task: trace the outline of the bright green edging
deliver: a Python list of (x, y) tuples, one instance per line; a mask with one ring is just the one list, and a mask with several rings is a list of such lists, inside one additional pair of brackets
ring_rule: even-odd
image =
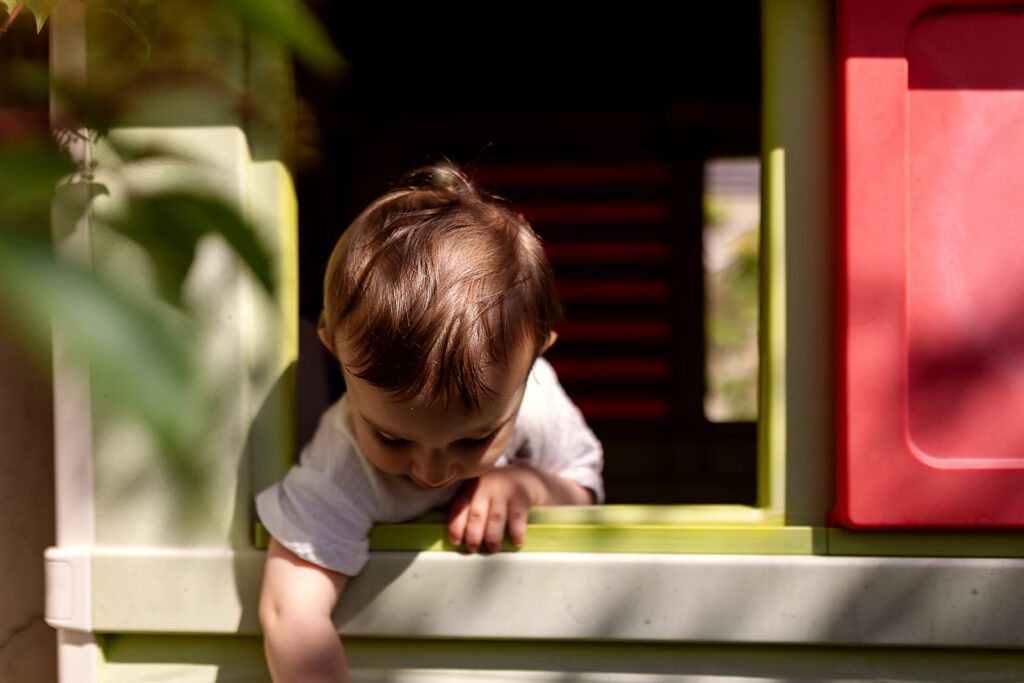
[[(607, 506), (606, 519), (594, 519), (601, 508), (553, 508), (535, 511), (531, 515), (528, 542), (521, 552), (667, 553), (690, 554), (808, 554), (840, 556), (1002, 558), (1024, 558), (1024, 534), (1011, 532), (863, 532), (833, 528), (781, 526), (768, 520), (746, 523), (711, 521), (713, 511), (702, 506), (684, 507)], [(447, 543), (443, 513), (432, 513), (414, 523), (376, 525), (370, 533), (371, 550), (380, 551), (459, 551)], [(266, 548), (270, 540), (266, 530), (257, 522), (257, 548)], [(516, 550), (507, 541), (502, 548), (508, 552)], [(647, 514), (647, 523), (639, 522)], [(699, 522), (701, 515), (710, 518)]]
[(865, 532), (834, 528), (827, 530), (829, 555), (866, 556), (946, 557), (977, 558), (1024, 558), (1024, 534), (1013, 532), (902, 532), (898, 531), (876, 532)]
[[(531, 510), (527, 544), (519, 551), (526, 552), (661, 553), (704, 554), (824, 554), (827, 548), (824, 529), (783, 525), (767, 511), (759, 508), (735, 505), (661, 506), (624, 505), (581, 507), (547, 507)], [(383, 524), (373, 527), (370, 536), (371, 549), (381, 551), (458, 551), (446, 541), (446, 514), (438, 510), (408, 524)], [(508, 552), (516, 550), (507, 540), (502, 548)]]
[[(548, 507), (531, 510), (528, 540), (523, 552), (679, 553), (684, 554), (823, 554), (826, 549), (824, 530), (812, 527), (784, 526), (765, 511), (754, 507), (728, 505), (682, 506), (611, 505), (584, 507)], [(376, 525), (370, 533), (371, 549), (379, 551), (430, 551), (459, 550), (446, 542), (446, 512), (431, 512), (412, 523)], [(267, 548), (269, 536), (260, 523), (256, 524), (256, 548)], [(507, 541), (504, 549), (515, 550)]]
[[(615, 504), (596, 506), (555, 506), (535, 508), (529, 512), (529, 524), (651, 525), (674, 524), (708, 526), (735, 526), (740, 525), (781, 526), (782, 519), (772, 516), (768, 511), (755, 507), (739, 505), (629, 505)], [(434, 511), (412, 521), (419, 524), (444, 523), (448, 517), (444, 511)]]
[[(698, 554), (809, 554), (824, 553), (827, 547), (824, 529), (808, 527), (746, 527), (663, 525), (536, 524), (530, 526), (527, 543), (520, 551), (527, 552), (653, 553)], [(380, 551), (432, 551), (459, 550), (446, 542), (446, 527), (442, 524), (376, 525), (370, 533), (370, 549)], [(514, 547), (506, 541), (502, 549), (513, 552)]]
[(833, 2), (829, 0), (776, 0), (761, 3), (762, 37), (762, 172), (760, 406), (758, 449), (758, 503), (782, 515), (789, 524), (818, 526), (826, 523), (833, 484), (830, 455), (834, 450), (833, 330), (833, 159)]

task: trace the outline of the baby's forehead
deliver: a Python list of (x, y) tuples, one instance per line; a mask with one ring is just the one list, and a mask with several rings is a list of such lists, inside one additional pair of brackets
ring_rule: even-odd
[(467, 416), (489, 414), (491, 405), (501, 405), (521, 394), (533, 365), (533, 355), (516, 353), (510, 355), (507, 361), (487, 361), (481, 364), (481, 384), (487, 389), (481, 394), (479, 404), (475, 406), (463, 406), (458, 393), (445, 382), (427, 383), (427, 387), (436, 386), (440, 392), (434, 393), (423, 391), (414, 397), (394, 395), (395, 403), (404, 403), (408, 409), (425, 410), (457, 406), (461, 406)]
[(439, 400), (421, 396), (407, 398), (391, 395), (357, 378), (348, 381), (353, 403), (361, 416), (371, 427), (392, 437), (411, 439), (427, 434), (443, 433), (453, 440), (464, 438), (481, 438), (503, 427), (514, 419), (525, 392), (526, 380), (502, 382), (498, 389), (475, 406), (465, 406), (457, 397), (450, 401)]

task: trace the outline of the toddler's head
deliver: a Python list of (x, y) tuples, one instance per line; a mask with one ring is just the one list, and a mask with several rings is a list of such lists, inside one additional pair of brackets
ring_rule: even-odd
[(525, 344), (536, 356), (547, 343), (560, 312), (552, 273), (539, 239), (524, 218), (501, 201), (477, 190), (460, 171), (446, 167), (432, 167), (412, 173), (406, 186), (383, 195), (362, 212), (340, 238), (329, 260), (325, 278), (322, 326), (335, 350), (344, 342), (354, 353), (344, 360), (356, 376), (400, 399), (420, 398), (428, 402), (460, 402), (464, 408), (473, 408), (495, 390), (483, 379), (486, 367), (508, 365), (510, 354)]
[[(356, 432), (363, 448), (379, 454), (377, 466), (433, 487), (478, 474), (460, 466), (429, 473), (414, 454), (459, 449), (480, 452), (479, 465), (496, 458), (495, 452), (507, 439), (531, 364), (553, 339), (552, 327), (560, 315), (553, 275), (539, 240), (525, 219), (502, 201), (476, 189), (463, 174), (451, 168), (435, 167), (414, 172), (405, 185), (375, 200), (353, 221), (332, 251), (325, 278), (320, 335), (341, 362), (352, 403)], [(406, 451), (402, 458), (389, 457), (397, 451)]]

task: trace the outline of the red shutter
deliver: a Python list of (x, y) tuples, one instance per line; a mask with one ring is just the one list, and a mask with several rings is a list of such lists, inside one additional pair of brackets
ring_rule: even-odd
[(839, 319), (839, 447), (837, 517), (844, 524), (861, 527), (1024, 527), (1024, 15), (1011, 3), (869, 0), (842, 2), (839, 17)]

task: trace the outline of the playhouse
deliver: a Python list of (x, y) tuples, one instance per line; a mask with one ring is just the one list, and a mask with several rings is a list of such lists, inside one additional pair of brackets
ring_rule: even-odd
[[(602, 507), (536, 509), (523, 551), (473, 557), (445, 548), (441, 516), (373, 529), (370, 565), (348, 588), (334, 618), (358, 682), (585, 681), (982, 680), (1024, 680), (1024, 331), (1018, 309), (1024, 285), (1020, 159), (1024, 158), (1024, 15), (1014, 3), (961, 0), (765, 0), (750, 4), (760, 37), (757, 133), (722, 142), (723, 155), (747, 151), (761, 158), (759, 417), (745, 426), (707, 427), (695, 450), (728, 454), (750, 478), (732, 501), (672, 505), (670, 484), (650, 500), (630, 499)], [(110, 192), (93, 209), (112, 212), (128, 186), (174, 182), (213, 187), (251, 216), (272, 252), (281, 287), (271, 301), (217, 243), (205, 244), (187, 286), (204, 318), (201, 354), (214, 382), (231, 396), (208, 436), (207, 505), (197, 517), (185, 513), (189, 499), (155, 464), (161, 455), (144, 430), (94, 410), (88, 371), (55, 353), (57, 543), (46, 554), (47, 622), (58, 630), (60, 683), (269, 681), (256, 614), (266, 538), (253, 513), (254, 494), (283, 474), (295, 456), (300, 303), (298, 212), (294, 175), (284, 160), (285, 117), (255, 123), (222, 111), (182, 121), (150, 114), (110, 133), (109, 140), (175, 146), (204, 163), (154, 167), (131, 178), (109, 179)], [(617, 409), (682, 440), (701, 396), (671, 391), (680, 378), (702, 373), (701, 344), (666, 322), (671, 366), (637, 356), (625, 367), (565, 356), (566, 367), (667, 377), (665, 398), (625, 401), (612, 390), (588, 403), (593, 416), (615, 423)], [(294, 97), (290, 66), (270, 44), (212, 23), (224, 75), (274, 103)], [(87, 46), (112, 29), (65, 0), (51, 16), (51, 69), (87, 84), (90, 69), (104, 68)], [(56, 227), (61, 252), (145, 286), (144, 268), (118, 239), (93, 228), (88, 217)], [(634, 272), (664, 268), (685, 302), (701, 298), (700, 286), (677, 272), (700, 267), (700, 238), (678, 237), (621, 254), (580, 246), (576, 252), (629, 261)], [(657, 164), (635, 164), (630, 182), (660, 182), (700, 215), (700, 166), (708, 150), (682, 134), (670, 139), (693, 165), (663, 173)], [(632, 298), (610, 287), (601, 294), (564, 290), (586, 304), (656, 312), (661, 290), (652, 285)], [(743, 107), (673, 108), (676, 126), (729, 127), (729, 111), (746, 121)], [(610, 469), (668, 478), (633, 440)], [(579, 183), (598, 182), (608, 166), (571, 165)], [(608, 329), (660, 335), (657, 320), (648, 327), (576, 326), (596, 335)], [(80, 154), (103, 160), (103, 141), (82, 143)], [(508, 165), (493, 172), (498, 185), (520, 182)], [(694, 23), (718, 15), (692, 10)], [(663, 220), (655, 208), (642, 221)], [(572, 120), (560, 132), (587, 126)]]

